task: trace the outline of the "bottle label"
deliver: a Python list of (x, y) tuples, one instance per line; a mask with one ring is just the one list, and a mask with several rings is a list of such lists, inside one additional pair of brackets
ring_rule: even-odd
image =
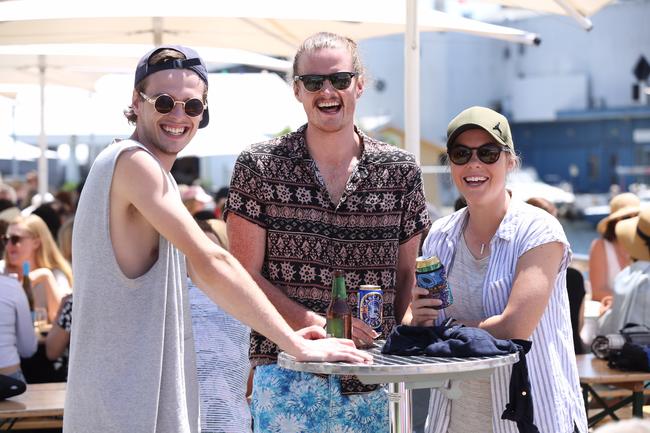
[(383, 315), (383, 297), (381, 292), (375, 291), (370, 291), (366, 292), (360, 291), (359, 308), (359, 318), (366, 323), (372, 328), (376, 330), (381, 328)]
[(438, 269), (438, 270), (426, 272), (417, 272), (416, 274), (417, 286), (428, 289), (432, 293), (437, 293), (444, 289), (444, 287), (446, 284), (446, 279), (444, 269)]
[(418, 287), (426, 288), (429, 292), (429, 297), (436, 299), (440, 299), (443, 304), (432, 308), (437, 309), (442, 309), (447, 307), (453, 303), (453, 297), (447, 281), (444, 267), (442, 265), (434, 270), (423, 272), (420, 269), (416, 270), (416, 279)]
[(340, 338), (345, 338), (345, 327), (343, 318), (328, 318), (326, 324), (326, 331), (327, 337)]

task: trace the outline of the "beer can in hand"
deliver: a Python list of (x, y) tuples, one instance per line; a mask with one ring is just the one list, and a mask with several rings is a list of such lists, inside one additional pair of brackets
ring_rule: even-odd
[(358, 317), (378, 333), (382, 333), (383, 305), (383, 293), (380, 286), (372, 285), (360, 285), (358, 293)]
[(440, 261), (435, 255), (430, 257), (418, 257), (416, 260), (416, 274), (417, 286), (427, 289), (429, 293), (428, 297), (441, 300), (443, 304), (432, 308), (436, 309), (442, 309), (447, 307), (453, 303), (453, 298), (446, 276), (444, 267)]

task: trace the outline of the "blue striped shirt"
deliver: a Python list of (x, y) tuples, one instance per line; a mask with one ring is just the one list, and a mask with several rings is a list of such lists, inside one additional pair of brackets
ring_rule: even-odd
[[(565, 245), (565, 252), (549, 302), (531, 337), (533, 344), (527, 360), (534, 403), (534, 420), (541, 433), (573, 433), (575, 424), (581, 433), (587, 433), (586, 416), (580, 389), (572, 338), (568, 298), (566, 287), (566, 269), (571, 258), (571, 251), (562, 227), (557, 219), (540, 209), (517, 200), (511, 200), (506, 214), (490, 244), (491, 254), (483, 287), (483, 318), (502, 314), (508, 302), (519, 257), (531, 249), (550, 242), (560, 242)], [(423, 246), (423, 254), (436, 255), (450, 272), (464, 222), (468, 214), (466, 208), (434, 222)], [(516, 423), (499, 419), (509, 397), (508, 390), (511, 366), (496, 369), (492, 376), (493, 428), (494, 433), (517, 433)], [(432, 389), (426, 432), (431, 433), (446, 433), (449, 422), (450, 407), (448, 398)], [(444, 310), (437, 321), (442, 322), (445, 317)]]

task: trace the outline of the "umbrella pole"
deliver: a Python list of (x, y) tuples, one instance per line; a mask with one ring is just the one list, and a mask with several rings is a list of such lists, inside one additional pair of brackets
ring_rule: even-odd
[(405, 69), (404, 73), (405, 99), (405, 149), (413, 154), (417, 162), (420, 163), (420, 114), (419, 110), (420, 106), (419, 92), (420, 82), (420, 42), (417, 18), (417, 0), (406, 0), (406, 22), (405, 45)]
[(38, 162), (38, 192), (43, 199), (48, 187), (48, 171), (46, 155), (47, 145), (45, 130), (45, 121), (44, 117), (45, 113), (45, 55), (39, 55), (39, 67), (40, 89), (40, 132), (38, 141), (40, 150), (41, 151)]
[(16, 152), (16, 140), (17, 142), (16, 135), (16, 101), (14, 97), (12, 108), (12, 139), (14, 147), (13, 155), (12, 160), (12, 180), (17, 181), (19, 173), (19, 169), (17, 157)]

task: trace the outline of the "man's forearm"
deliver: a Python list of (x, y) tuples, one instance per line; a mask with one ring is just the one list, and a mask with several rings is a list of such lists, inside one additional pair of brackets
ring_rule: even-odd
[(191, 278), (210, 298), (227, 312), (250, 327), (261, 333), (284, 349), (292, 345), (293, 331), (265, 294), (237, 260), (224, 250), (222, 255), (210, 258), (207, 262), (190, 264)]
[(251, 273), (252, 277), (286, 321), (295, 330), (303, 328), (312, 325), (325, 326), (325, 317), (311, 310), (291, 299), (280, 289), (270, 282), (259, 273)]

